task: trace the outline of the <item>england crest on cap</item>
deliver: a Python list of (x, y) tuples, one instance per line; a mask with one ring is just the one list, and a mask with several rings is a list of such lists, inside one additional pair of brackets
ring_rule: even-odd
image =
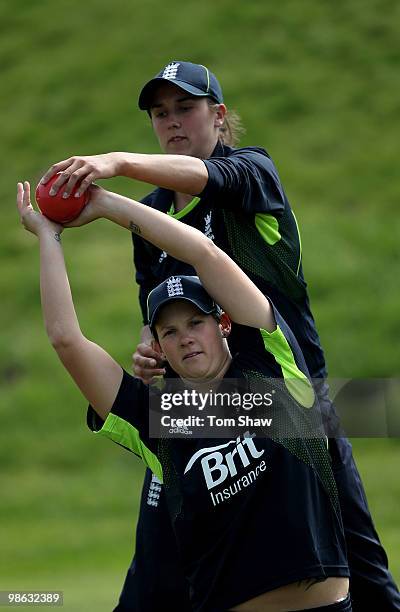
[(172, 62), (166, 66), (164, 70), (161, 78), (170, 79), (176, 79), (177, 77), (178, 68), (180, 64), (175, 62)]
[(181, 279), (180, 277), (170, 277), (167, 281), (167, 288), (168, 296), (171, 297), (179, 295), (183, 295), (183, 289)]

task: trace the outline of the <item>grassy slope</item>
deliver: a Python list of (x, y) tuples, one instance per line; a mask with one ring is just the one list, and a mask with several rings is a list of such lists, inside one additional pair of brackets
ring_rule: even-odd
[[(56, 2), (19, 0), (17, 8), (4, 2), (0, 8), (0, 42), (2, 138), (0, 189), (3, 229), (0, 241), (1, 268), (0, 407), (2, 423), (0, 434), (0, 464), (2, 468), (1, 544), (0, 588), (53, 588), (66, 590), (67, 610), (108, 610), (119, 588), (131, 551), (132, 517), (136, 509), (141, 469), (135, 460), (89, 435), (84, 428), (84, 405), (45, 341), (38, 304), (37, 251), (34, 239), (19, 229), (13, 207), (15, 182), (24, 177), (34, 182), (51, 163), (72, 154), (119, 150), (158, 151), (147, 121), (134, 105), (140, 85), (170, 59), (186, 58), (210, 65), (223, 83), (227, 104), (239, 108), (248, 132), (243, 143), (265, 145), (275, 160), (302, 227), (305, 267), (315, 313), (332, 376), (389, 376), (398, 374), (400, 347), (396, 337), (400, 299), (397, 285), (399, 218), (395, 211), (399, 196), (397, 140), (399, 118), (393, 87), (397, 79), (400, 53), (396, 28), (400, 8), (394, 0), (335, 2), (282, 0), (279, 4), (257, 0), (249, 2), (136, 2), (92, 0), (84, 4), (75, 0)], [(65, 235), (64, 243), (82, 329), (128, 367), (139, 323), (132, 273), (129, 235), (103, 222)], [(399, 532), (396, 510), (400, 497), (397, 474), (400, 452), (398, 441), (357, 441), (356, 452), (379, 530), (388, 549), (396, 578), (400, 579)], [(117, 179), (107, 183), (115, 189), (138, 198), (146, 192), (146, 186)]]

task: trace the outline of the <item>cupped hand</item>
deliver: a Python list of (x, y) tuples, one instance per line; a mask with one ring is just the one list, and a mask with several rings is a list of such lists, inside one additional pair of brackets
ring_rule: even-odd
[(59, 173), (59, 176), (52, 186), (50, 191), (50, 195), (55, 195), (63, 185), (63, 193), (69, 196), (77, 183), (80, 183), (77, 195), (84, 193), (90, 187), (91, 183), (98, 179), (110, 178), (118, 175), (119, 169), (120, 156), (117, 152), (104, 154), (87, 156), (74, 156), (59, 162), (51, 166), (41, 179), (41, 183), (46, 184), (55, 174)]
[(21, 222), (26, 229), (35, 235), (39, 235), (40, 231), (48, 229), (59, 234), (63, 231), (63, 226), (50, 220), (42, 214), (34, 209), (31, 203), (30, 194), (30, 183), (26, 180), (24, 183), (20, 182), (17, 185), (17, 198), (16, 202)]
[(143, 383), (148, 384), (152, 382), (154, 377), (158, 376), (165, 375), (166, 371), (164, 367), (162, 367), (164, 360), (163, 356), (151, 346), (146, 343), (140, 343), (137, 347), (135, 353), (133, 354), (132, 369), (134, 376), (142, 380)]
[(69, 222), (64, 224), (65, 228), (79, 227), (87, 224), (103, 216), (103, 210), (101, 206), (105, 199), (108, 192), (102, 188), (96, 185), (91, 185), (89, 195), (89, 201), (83, 208), (80, 214), (76, 218)]

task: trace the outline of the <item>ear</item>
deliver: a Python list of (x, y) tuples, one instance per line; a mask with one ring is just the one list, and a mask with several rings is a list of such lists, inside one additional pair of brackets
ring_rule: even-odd
[(219, 128), (222, 127), (227, 110), (225, 104), (219, 104), (217, 109), (214, 122), (214, 126)]
[(227, 313), (223, 312), (221, 315), (220, 321), (219, 322), (219, 326), (221, 331), (222, 337), (226, 338), (230, 335), (232, 326), (231, 321)]

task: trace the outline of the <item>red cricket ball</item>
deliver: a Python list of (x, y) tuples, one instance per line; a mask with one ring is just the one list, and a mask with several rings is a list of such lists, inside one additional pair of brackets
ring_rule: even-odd
[(89, 200), (89, 191), (87, 190), (76, 199), (74, 196), (80, 185), (76, 185), (72, 191), (71, 195), (67, 198), (62, 197), (66, 185), (62, 186), (56, 195), (50, 197), (49, 192), (52, 185), (58, 177), (58, 173), (45, 184), (39, 183), (36, 188), (35, 198), (41, 213), (53, 221), (60, 223), (67, 223), (77, 217)]

